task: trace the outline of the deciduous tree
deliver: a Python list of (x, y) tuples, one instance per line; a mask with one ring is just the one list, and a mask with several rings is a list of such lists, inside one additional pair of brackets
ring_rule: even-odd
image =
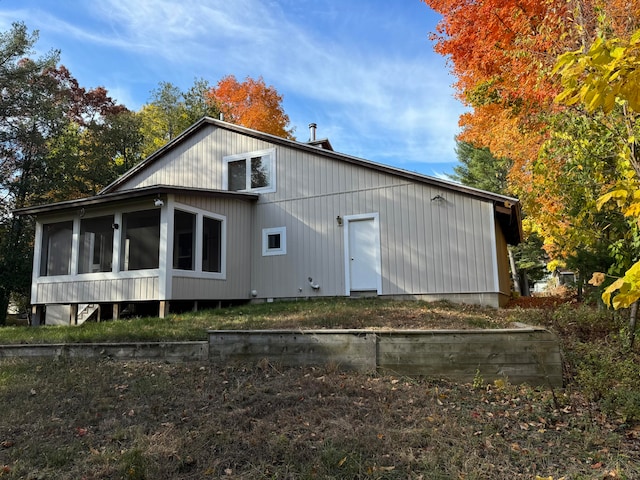
[(242, 82), (238, 82), (232, 74), (220, 80), (215, 88), (211, 89), (209, 96), (218, 105), (226, 121), (240, 125), (284, 138), (293, 139), (293, 131), (289, 126), (289, 117), (285, 113), (282, 106), (282, 97), (273, 86), (267, 86), (262, 78), (256, 80), (248, 77)]
[[(615, 188), (600, 197), (597, 202), (597, 207), (601, 211), (611, 200), (615, 200), (618, 208), (626, 217), (634, 220), (635, 228), (640, 217), (640, 191), (638, 187), (640, 179), (640, 162), (637, 137), (640, 133), (637, 121), (640, 110), (640, 97), (638, 93), (640, 82), (640, 29), (628, 39), (599, 37), (588, 47), (561, 55), (556, 68), (562, 76), (563, 92), (558, 95), (557, 101), (593, 112), (600, 111), (609, 119), (621, 118), (624, 129), (613, 137), (611, 143), (616, 151), (621, 174)], [(637, 303), (640, 299), (640, 252), (636, 251), (632, 258), (635, 263), (629, 267), (623, 275), (606, 288), (602, 296), (605, 303), (617, 309), (631, 307), (629, 335), (631, 347), (635, 338)], [(590, 282), (595, 285), (601, 284), (605, 277), (598, 271)]]
[[(554, 102), (555, 96), (567, 87), (554, 72), (557, 57), (567, 51), (577, 55), (595, 44), (596, 49), (591, 57), (597, 64), (603, 60), (601, 45), (593, 41), (599, 37), (628, 39), (640, 20), (640, 0), (621, 1), (587, 0), (489, 0), (480, 2), (461, 0), (423, 0), (444, 16), (434, 37), (437, 51), (448, 57), (456, 82), (458, 95), (471, 109), (461, 117), (462, 132), (460, 139), (488, 148), (495, 156), (514, 159), (508, 178), (511, 191), (521, 198), (527, 217), (543, 236), (546, 249), (553, 255), (567, 260), (591, 257), (594, 251), (607, 253), (606, 242), (619, 242), (625, 235), (618, 217), (597, 212), (595, 198), (625, 173), (619, 162), (612, 166), (605, 155), (602, 165), (595, 165), (600, 159), (589, 155), (610, 154), (607, 145), (611, 131), (619, 131), (625, 117), (620, 108), (617, 116), (604, 119), (595, 117), (585, 109), (565, 115), (566, 106)], [(600, 134), (599, 138), (579, 137), (579, 123), (573, 124), (567, 119), (582, 117), (582, 134)], [(564, 94), (572, 100), (580, 90), (586, 95), (587, 87), (578, 81), (577, 90)], [(598, 67), (582, 76), (597, 84)], [(604, 228), (610, 237), (605, 242), (597, 237)], [(588, 100), (598, 103), (598, 98), (592, 91)], [(604, 94), (602, 102), (611, 103), (612, 96)], [(565, 60), (577, 60), (566, 54)]]
[(30, 218), (11, 216), (12, 209), (93, 194), (115, 178), (117, 172), (114, 168), (119, 155), (131, 156), (136, 144), (128, 135), (137, 135), (137, 124), (133, 129), (122, 127), (119, 121), (130, 114), (125, 107), (116, 104), (102, 87), (87, 90), (79, 86), (77, 81), (64, 66), (58, 66), (58, 52), (52, 52), (40, 58), (32, 58), (32, 49), (37, 39), (37, 33), (28, 34), (25, 24), (17, 23), (10, 30), (0, 35), (0, 324), (4, 322), (8, 300), (14, 294), (26, 296), (30, 289), (33, 225)]
[(152, 92), (151, 101), (143, 106), (138, 114), (141, 125), (141, 133), (143, 141), (142, 156), (146, 157), (173, 139), (202, 117), (207, 116), (218, 116), (219, 110), (217, 105), (209, 96), (210, 86), (206, 80), (200, 79), (194, 81), (194, 85), (184, 93), (176, 86), (168, 82), (160, 82), (158, 88)]
[(58, 59), (57, 51), (36, 59), (27, 58), (37, 38), (37, 33), (28, 34), (25, 24), (15, 23), (9, 31), (0, 34), (0, 196), (1, 202), (0, 237), (0, 324), (4, 324), (9, 300), (14, 292), (25, 294), (29, 291), (30, 278), (31, 238), (28, 220), (13, 217), (9, 213), (10, 209), (23, 206), (40, 191), (40, 187), (46, 180), (48, 166), (46, 162), (48, 141), (64, 129), (66, 122), (65, 107), (68, 103), (68, 97), (52, 73)]

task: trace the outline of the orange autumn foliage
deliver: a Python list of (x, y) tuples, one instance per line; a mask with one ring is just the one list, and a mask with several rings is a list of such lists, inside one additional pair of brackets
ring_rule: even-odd
[[(462, 129), (459, 139), (481, 147), (488, 147), (496, 157), (506, 157), (514, 160), (509, 175), (510, 192), (521, 197), (528, 214), (541, 228), (553, 221), (560, 232), (572, 227), (559, 221), (563, 198), (557, 186), (564, 158), (547, 158), (543, 176), (536, 172), (536, 162), (540, 162), (539, 152), (552, 133), (549, 118), (564, 108), (553, 101), (561, 90), (560, 79), (551, 74), (559, 54), (590, 45), (599, 33), (626, 38), (640, 25), (640, 0), (422, 0), (443, 17), (432, 37), (437, 52), (448, 58), (451, 71), (456, 77), (457, 97), (471, 109), (459, 118)], [(545, 237), (552, 232), (541, 232)]]
[(289, 117), (285, 114), (281, 104), (282, 97), (273, 86), (267, 86), (262, 78), (256, 80), (248, 77), (242, 82), (238, 82), (234, 75), (229, 75), (220, 80), (216, 87), (212, 88), (209, 94), (210, 99), (217, 104), (226, 121), (237, 124), (266, 133), (293, 140), (293, 133), (289, 126)]
[[(463, 101), (473, 104), (490, 101), (501, 103), (506, 106), (515, 100), (534, 101), (544, 101), (553, 97), (554, 92), (548, 89), (554, 86), (547, 77), (539, 75), (541, 68), (552, 66), (558, 53), (565, 50), (564, 45), (558, 45), (557, 39), (565, 32), (566, 1), (524, 0), (485, 0), (481, 2), (465, 0), (423, 0), (433, 9), (444, 16), (432, 38), (437, 41), (435, 50), (450, 59), (452, 71), (457, 78), (456, 86)], [(471, 98), (479, 94), (482, 98)]]

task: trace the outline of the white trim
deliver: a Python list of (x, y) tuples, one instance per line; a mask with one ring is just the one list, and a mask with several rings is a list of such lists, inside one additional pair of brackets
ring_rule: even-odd
[[(262, 228), (262, 255), (267, 256), (286, 255), (287, 251), (286, 227)], [(280, 235), (280, 248), (269, 248), (268, 244), (268, 240), (269, 236), (276, 234)]]
[(72, 237), (71, 253), (70, 266), (70, 275), (78, 275), (79, 259), (80, 219), (78, 218), (73, 218)]
[[(223, 157), (222, 174), (222, 186), (223, 190), (228, 190), (228, 162), (243, 160), (247, 163), (246, 168), (245, 189), (238, 190), (244, 192), (269, 193), (276, 192), (276, 148), (269, 148), (267, 149), (225, 156)], [(256, 157), (269, 157), (270, 161), (269, 175), (270, 177), (270, 185), (266, 187), (256, 188), (251, 188), (251, 172), (250, 159)]]
[(168, 258), (168, 252), (173, 253), (172, 245), (173, 231), (173, 208), (171, 208), (169, 199), (167, 198), (166, 202), (160, 207), (159, 250), (158, 268), (159, 272), (158, 287), (158, 300), (165, 300), (171, 297), (172, 284), (171, 283), (171, 273), (170, 269), (173, 263), (173, 254), (170, 262)]
[(36, 220), (35, 233), (34, 249), (32, 273), (31, 292), (31, 303), (33, 304), (37, 303), (37, 293), (38, 291), (37, 284), (40, 277), (40, 273), (42, 250), (42, 246), (43, 224), (39, 221)]
[(159, 277), (159, 269), (139, 269), (141, 270), (136, 270), (116, 272), (101, 272), (72, 275), (42, 276), (37, 279), (37, 284), (43, 284), (63, 282), (77, 282), (101, 280), (110, 280), (144, 278)]
[(349, 225), (351, 221), (368, 220), (374, 220), (375, 239), (374, 240), (377, 247), (375, 254), (375, 267), (377, 275), (376, 288), (377, 295), (382, 295), (381, 253), (379, 212), (363, 214), (347, 215), (343, 216), (344, 242), (344, 257), (345, 279), (345, 295), (349, 297), (351, 293), (350, 282), (350, 263), (349, 240)]
[[(195, 260), (194, 270), (181, 270), (172, 268), (173, 260), (168, 265), (171, 272), (171, 276), (177, 277), (204, 278), (226, 280), (227, 250), (227, 216), (177, 202), (172, 202), (174, 211), (178, 210), (196, 215), (196, 237), (194, 262)], [(221, 264), (220, 266), (221, 272), (207, 272), (202, 270), (203, 226), (204, 217), (216, 220), (221, 221)], [(171, 254), (173, 259), (173, 247), (171, 244)], [(173, 223), (171, 223), (171, 233), (173, 230)], [(171, 215), (172, 220), (174, 215)]]
[[(112, 226), (113, 234), (114, 235), (113, 240), (112, 265), (112, 273), (116, 273), (120, 272), (120, 255), (122, 240), (122, 234), (120, 228), (122, 224), (122, 212), (117, 212), (113, 213), (114, 219)], [(118, 226), (118, 229), (113, 228), (114, 224)]]
[[(203, 222), (203, 214), (196, 212), (195, 232), (194, 233), (195, 237), (194, 254), (194, 270), (198, 270), (198, 266), (202, 267), (202, 248)], [(225, 254), (224, 250), (222, 253)], [(200, 248), (197, 247), (200, 245)]]
[[(207, 279), (212, 280), (217, 280), (226, 281), (226, 277), (222, 273), (214, 272), (199, 271), (179, 270), (175, 270), (172, 279), (181, 278)], [(224, 264), (224, 260), (222, 263)]]
[(494, 291), (500, 293), (500, 287), (498, 266), (497, 251), (497, 243), (496, 230), (495, 215), (493, 205), (491, 205), (490, 212), (490, 229), (492, 253), (491, 252), (492, 266), (493, 275), (494, 283)]

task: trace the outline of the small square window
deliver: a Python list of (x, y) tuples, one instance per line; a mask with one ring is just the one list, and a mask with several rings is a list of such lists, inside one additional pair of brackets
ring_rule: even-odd
[(268, 235), (268, 248), (269, 250), (280, 249), (281, 247), (281, 237), (280, 233), (275, 233), (277, 234), (272, 234)]
[(274, 228), (262, 229), (262, 252), (263, 256), (284, 255), (286, 254), (286, 227), (278, 227)]

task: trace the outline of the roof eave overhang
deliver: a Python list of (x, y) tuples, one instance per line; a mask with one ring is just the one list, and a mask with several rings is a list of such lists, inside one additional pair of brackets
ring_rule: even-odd
[(522, 218), (520, 202), (513, 203), (506, 201), (502, 202), (496, 201), (494, 203), (494, 210), (496, 219), (504, 234), (506, 242), (510, 245), (517, 245), (523, 241)]
[(219, 198), (225, 198), (246, 201), (256, 201), (260, 195), (250, 193), (180, 187), (161, 185), (156, 185), (109, 193), (101, 194), (80, 199), (59, 202), (31, 207), (27, 207), (13, 210), (14, 215), (20, 216), (25, 215), (35, 215), (59, 213), (80, 208), (85, 208), (89, 207), (131, 202), (137, 200), (170, 194), (181, 195), (188, 195)]

